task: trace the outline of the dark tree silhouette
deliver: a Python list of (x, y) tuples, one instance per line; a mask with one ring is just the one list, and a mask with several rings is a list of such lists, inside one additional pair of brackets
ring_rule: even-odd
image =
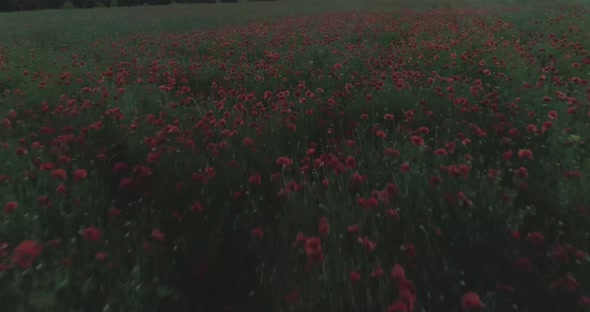
[[(0, 12), (25, 11), (48, 9), (62, 9), (67, 0), (0, 0)], [(166, 5), (171, 4), (174, 0), (118, 0), (118, 6), (137, 6), (146, 4), (151, 5)], [(112, 0), (70, 0), (74, 7), (79, 8), (91, 8), (99, 6), (104, 6), (109, 7)], [(176, 0), (177, 3), (204, 3), (227, 2), (238, 2), (238, 0), (223, 0), (219, 1), (213, 0)]]

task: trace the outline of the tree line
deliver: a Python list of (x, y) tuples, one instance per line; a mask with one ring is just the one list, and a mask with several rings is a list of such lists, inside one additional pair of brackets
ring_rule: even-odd
[(228, 2), (238, 2), (241, 0), (0, 0), (0, 12), (23, 11), (27, 11), (47, 9), (60, 9), (65, 7), (63, 6), (72, 6), (76, 8), (110, 7), (115, 6), (127, 6), (150, 5), (167, 5), (173, 2), (178, 3), (205, 3)]

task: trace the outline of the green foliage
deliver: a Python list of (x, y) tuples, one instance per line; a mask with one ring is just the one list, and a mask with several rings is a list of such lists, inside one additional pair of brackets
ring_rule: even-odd
[(63, 4), (62, 9), (66, 9), (66, 10), (70, 9), (74, 9), (75, 8), (74, 4), (70, 1), (69, 0), (67, 1)]
[(587, 55), (582, 50), (589, 13), (587, 7), (518, 8), (510, 10), (377, 10), (337, 12), (329, 5), (313, 7), (314, 16), (290, 16), (301, 4), (261, 12), (262, 5), (194, 7), (180, 4), (171, 7), (100, 10), (36, 13), (19, 28), (23, 15), (7, 15), (0, 25), (14, 27), (15, 33), (0, 33), (0, 41), (8, 43), (0, 53), (0, 149), (0, 294), (0, 301), (6, 311), (217, 311), (229, 309), (248, 311), (396, 311), (461, 311), (473, 308), (482, 311), (574, 311), (585, 308), (590, 280), (588, 228), (590, 224), (588, 129), (589, 106), (585, 103)]

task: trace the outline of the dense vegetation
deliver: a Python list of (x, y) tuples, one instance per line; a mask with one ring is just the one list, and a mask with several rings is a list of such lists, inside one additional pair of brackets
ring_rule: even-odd
[(59, 9), (70, 6), (77, 8), (111, 7), (120, 6), (158, 5), (168, 5), (174, 3), (182, 4), (183, 3), (201, 3), (234, 2), (239, 2), (239, 0), (166, 0), (0, 0), (0, 12), (21, 11), (26, 11), (46, 9)]
[(590, 150), (590, 43), (588, 6), (511, 7), (420, 11), (383, 6), (341, 11), (317, 4), (301, 14), (300, 7), (271, 4), (145, 7), (4, 14), (0, 20), (0, 46), (0, 297), (1, 311), (445, 311), (587, 311), (590, 307)]

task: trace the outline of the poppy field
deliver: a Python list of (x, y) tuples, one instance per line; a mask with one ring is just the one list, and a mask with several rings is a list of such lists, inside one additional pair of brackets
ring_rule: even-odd
[[(262, 15), (232, 23), (214, 6), (175, 6), (160, 12), (157, 8), (115, 9), (121, 12), (110, 16), (107, 9), (62, 13), (24, 13), (0, 15), (0, 25), (15, 29), (0, 35), (0, 277), (1, 311), (450, 311), (590, 311), (590, 7), (581, 5), (516, 6), (415, 9), (410, 8), (325, 10), (303, 14), (282, 11), (274, 17)], [(191, 18), (201, 8), (214, 11), (207, 17)], [(239, 19), (239, 5), (230, 11)]]

